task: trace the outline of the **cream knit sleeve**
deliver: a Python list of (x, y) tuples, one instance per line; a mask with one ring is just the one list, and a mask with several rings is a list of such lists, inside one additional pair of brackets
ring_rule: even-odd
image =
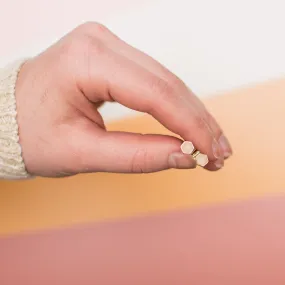
[(22, 156), (21, 147), (19, 143), (16, 103), (15, 94), (15, 87), (18, 74), (21, 67), (24, 61), (19, 61), (3, 69), (0, 69), (0, 179), (21, 179), (29, 177), (24, 164)]

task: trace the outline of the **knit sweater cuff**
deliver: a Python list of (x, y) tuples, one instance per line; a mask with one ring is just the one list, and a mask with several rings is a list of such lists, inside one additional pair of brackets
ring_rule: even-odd
[(22, 155), (21, 147), (19, 143), (19, 139), (17, 119), (17, 114), (15, 92), (15, 86), (19, 71), (24, 61), (19, 61), (3, 69), (0, 69), (0, 178), (9, 179), (19, 179), (28, 178), (29, 176), (26, 170)]

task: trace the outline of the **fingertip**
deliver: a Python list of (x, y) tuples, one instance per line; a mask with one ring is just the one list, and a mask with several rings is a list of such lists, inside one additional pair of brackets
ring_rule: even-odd
[(214, 138), (212, 143), (212, 147), (213, 155), (215, 159), (215, 160), (219, 160), (223, 159), (224, 155), (223, 149), (222, 148), (219, 142)]
[(222, 151), (223, 149), (224, 157), (225, 159), (230, 157), (233, 153), (232, 148), (230, 144), (228, 139), (227, 139), (225, 135), (221, 135), (219, 139), (219, 143), (221, 147)]
[(221, 170), (224, 166), (224, 162), (220, 160), (218, 160), (214, 162), (213, 161), (209, 162), (204, 168), (206, 170), (214, 172), (217, 171)]
[(192, 169), (196, 168), (196, 161), (189, 155), (177, 152), (175, 153), (171, 153), (168, 160), (169, 168), (180, 169)]

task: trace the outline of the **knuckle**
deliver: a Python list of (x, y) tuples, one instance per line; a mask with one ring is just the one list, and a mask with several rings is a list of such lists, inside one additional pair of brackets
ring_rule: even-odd
[(145, 148), (138, 148), (135, 153), (131, 163), (131, 172), (134, 173), (148, 173), (152, 171), (151, 166), (151, 158), (148, 153), (148, 150)]
[(220, 137), (223, 132), (216, 119), (207, 111), (206, 112), (206, 120), (211, 128), (212, 128), (213, 131), (215, 136), (218, 138)]
[(99, 34), (104, 34), (109, 32), (108, 28), (104, 25), (100, 23), (92, 23), (92, 25), (94, 32), (95, 33), (101, 35)]
[(140, 149), (137, 149), (132, 160), (131, 167), (131, 172), (136, 173), (145, 173), (146, 167), (146, 159), (147, 153), (146, 149), (142, 148), (138, 148)]
[(100, 40), (96, 38), (88, 36), (87, 39), (87, 45), (89, 46), (89, 50), (92, 54), (93, 55), (101, 55), (105, 53), (106, 49), (106, 48), (103, 42)]
[(65, 46), (65, 50), (64, 52), (68, 54), (83, 56), (89, 56), (89, 53), (93, 54), (92, 55), (92, 56), (97, 55), (104, 53), (106, 49), (105, 46), (102, 41), (95, 37), (90, 36), (86, 34), (82, 34), (74, 36), (69, 40)]
[(169, 74), (168, 79), (167, 77), (167, 81), (170, 82), (168, 83), (177, 88), (181, 88), (181, 89), (186, 87), (185, 83), (177, 76), (174, 74)]
[(213, 120), (213, 119), (210, 113), (209, 113), (205, 108), (203, 112), (204, 114), (205, 120), (209, 122), (212, 122)]
[(159, 78), (154, 78), (150, 81), (149, 85), (150, 85), (151, 92), (159, 96), (163, 100), (167, 100), (167, 101), (173, 98), (174, 93), (174, 89), (172, 85), (167, 81), (163, 79)]
[(206, 128), (206, 123), (204, 118), (200, 115), (195, 115), (194, 118), (194, 124), (197, 128), (202, 130)]
[(102, 34), (108, 33), (109, 31), (107, 27), (100, 23), (96, 22), (87, 22), (78, 27), (78, 31), (82, 33), (94, 36), (99, 36)]
[(69, 37), (66, 38), (66, 39), (60, 47), (61, 47), (61, 51), (63, 55), (68, 57), (71, 56), (76, 56), (79, 54), (84, 54), (84, 50), (83, 50), (86, 45), (85, 37), (81, 35), (72, 33)]

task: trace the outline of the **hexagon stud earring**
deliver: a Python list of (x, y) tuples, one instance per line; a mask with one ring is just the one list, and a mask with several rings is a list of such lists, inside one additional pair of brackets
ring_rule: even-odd
[(193, 157), (196, 161), (199, 166), (204, 167), (209, 163), (208, 155), (200, 153), (198, 150), (196, 150), (192, 142), (188, 141), (184, 141), (181, 146), (181, 149), (184, 154), (192, 155)]
[(188, 154), (191, 155), (195, 150), (195, 148), (192, 142), (188, 141), (184, 141), (181, 146), (181, 149), (184, 154)]
[(195, 157), (195, 159), (196, 161), (199, 166), (204, 167), (209, 163), (209, 160), (207, 155), (200, 153)]

